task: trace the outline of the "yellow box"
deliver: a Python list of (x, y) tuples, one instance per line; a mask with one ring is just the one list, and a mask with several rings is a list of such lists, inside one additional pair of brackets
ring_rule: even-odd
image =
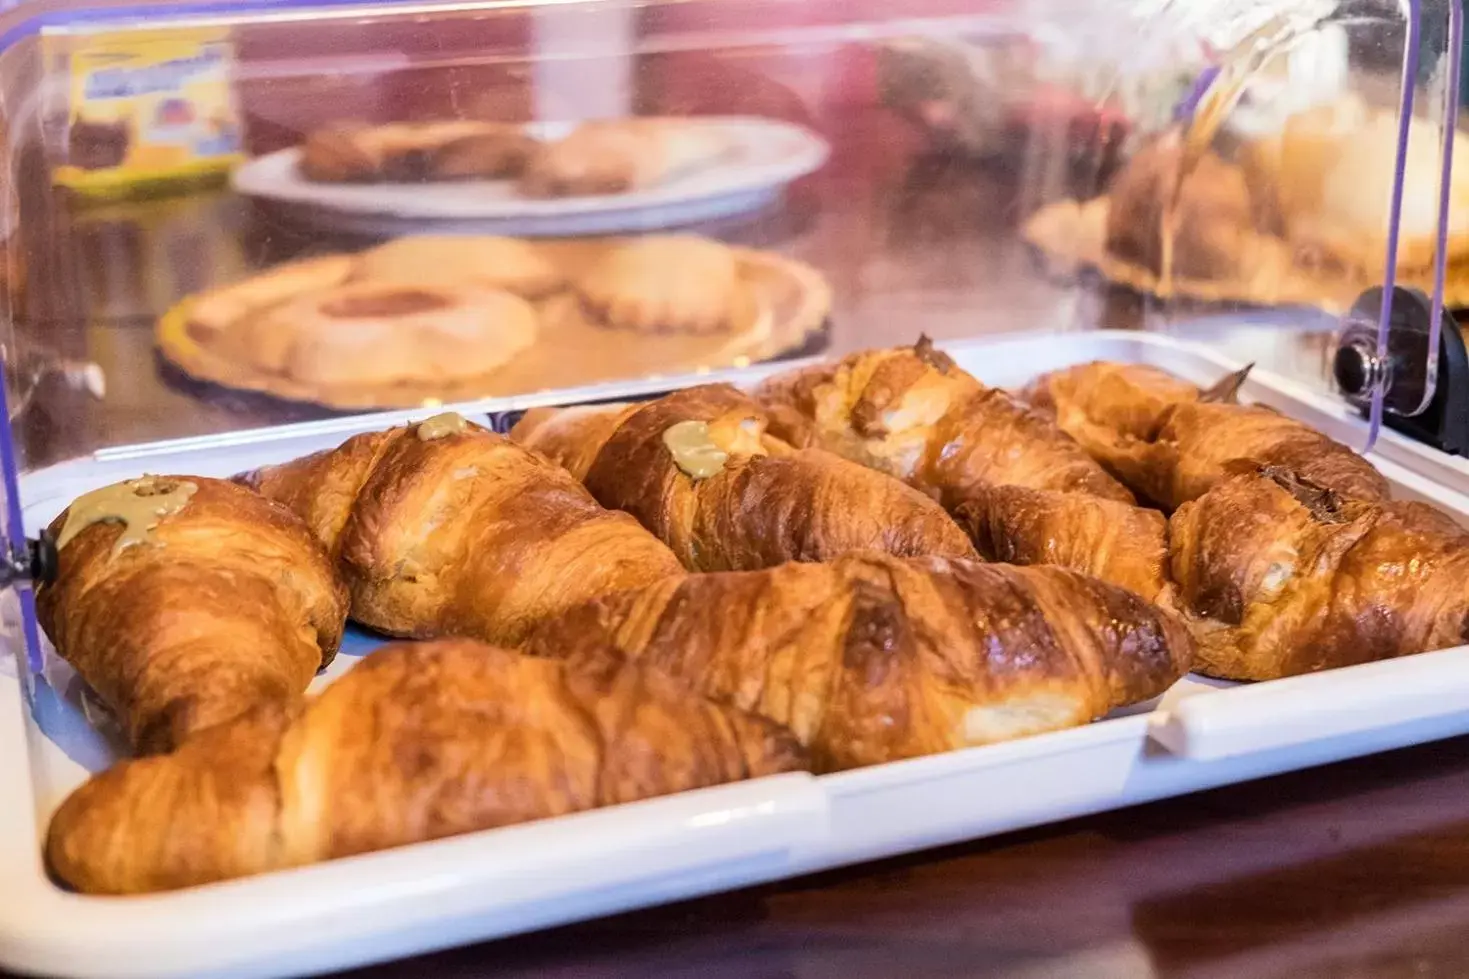
[(66, 160), (54, 169), (54, 182), (87, 195), (107, 198), (173, 190), (221, 179), (242, 157), (241, 120), (232, 85), (234, 50), (226, 28), (186, 28), (46, 38), (48, 65), (64, 64), (68, 86)]

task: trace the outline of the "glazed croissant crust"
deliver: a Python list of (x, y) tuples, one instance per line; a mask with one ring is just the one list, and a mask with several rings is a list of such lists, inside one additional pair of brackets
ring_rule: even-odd
[(1042, 377), (1027, 391), (1032, 401), (1055, 412), (1058, 424), (1134, 491), (1169, 510), (1200, 496), (1238, 467), (1279, 467), (1351, 499), (1382, 500), (1388, 496), (1387, 483), (1371, 464), (1347, 447), (1302, 423), (1264, 408), (1231, 403), (1246, 371), (1230, 375), (1208, 391), (1202, 391), (1155, 368), (1100, 362), (1082, 365)]
[(456, 429), (431, 438), (422, 437), (423, 425), (355, 436), (336, 449), (240, 477), (265, 496), (280, 501), (299, 513), (329, 550), (350, 591), (352, 618), (391, 635), (419, 638), (462, 636), (513, 644), (536, 622), (606, 593), (641, 586), (683, 571), (673, 553), (627, 515), (604, 510), (569, 473), (494, 433), (462, 422)]
[[(603, 505), (631, 513), (694, 571), (755, 570), (790, 561), (825, 561), (856, 550), (876, 550), (901, 556), (932, 555), (969, 558), (975, 551), (963, 531), (931, 500), (898, 481), (817, 449), (795, 450), (765, 434), (766, 413), (748, 397), (728, 385), (706, 385), (681, 391), (643, 405), (532, 411), (511, 431), (512, 438), (570, 469)], [(698, 479), (683, 470), (666, 438), (675, 426), (702, 425), (706, 446), (724, 460)]]
[(546, 624), (533, 635), (527, 649), (539, 655), (568, 655), (611, 647), (634, 660), (685, 681), (702, 693), (786, 724), (809, 749), (818, 770), (837, 770), (1014, 738), (1085, 723), (1119, 706), (1158, 696), (1189, 669), (1192, 642), (1177, 618), (1120, 588), (1059, 568), (1021, 568), (938, 558), (898, 559), (882, 554), (853, 554), (827, 564), (789, 564), (763, 571), (695, 575), (604, 599)]
[[(135, 752), (169, 751), (194, 733), (236, 718), (261, 703), (288, 704), (301, 697), (318, 670), (332, 659), (341, 641), (347, 598), (318, 542), (290, 511), (228, 482), (196, 476), (155, 476), (108, 488), (117, 507), (132, 508), (144, 501), (170, 499), (181, 504), (148, 529), (113, 518), (89, 524), (61, 544), (58, 576), (36, 593), (39, 621), (59, 652), (118, 718)], [(89, 505), (85, 496), (55, 520), (48, 532), (62, 535), (73, 509)]]
[(1152, 600), (1168, 602), (1172, 591), (1165, 574), (1165, 522), (1159, 514), (1133, 507), (1133, 496), (1051, 420), (998, 389), (986, 388), (923, 337), (915, 346), (861, 352), (834, 364), (819, 364), (775, 376), (758, 387), (756, 396), (772, 415), (772, 432), (798, 446), (818, 446), (898, 477), (941, 501), (989, 559), (1019, 564), (1059, 564), (1131, 589)]
[(1232, 679), (1265, 680), (1469, 643), (1469, 535), (1442, 513), (1422, 504), (1352, 500), (1279, 466), (1227, 477), (1195, 500), (1183, 504), (1171, 519), (1172, 570), (1178, 584), (1180, 604), (1199, 638), (1199, 671)]
[(172, 755), (123, 762), (86, 783), (63, 804), (51, 823), (46, 848), (49, 865), (62, 880), (86, 893), (127, 894), (179, 888), (805, 767), (803, 754), (790, 735), (772, 724), (698, 697), (672, 681), (605, 655), (561, 663), (461, 640), (391, 646), (378, 651), (301, 708), (270, 706), (192, 738)]
[(1001, 485), (1086, 494), (1131, 503), (1132, 495), (1051, 422), (999, 389), (985, 387), (923, 337), (914, 346), (861, 352), (834, 364), (819, 364), (772, 377), (757, 388), (754, 396), (772, 414), (771, 433), (797, 447), (818, 446), (903, 479), (951, 507), (972, 498), (978, 489)]

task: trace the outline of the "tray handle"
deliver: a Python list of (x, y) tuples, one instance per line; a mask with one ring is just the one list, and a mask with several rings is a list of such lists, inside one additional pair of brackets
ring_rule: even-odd
[(1153, 714), (1149, 724), (1149, 737), (1175, 755), (1200, 762), (1298, 747), (1357, 736), (1369, 737), (1404, 725), (1443, 719), (1469, 711), (1469, 646), (1250, 685), (1245, 685), (1189, 697)]

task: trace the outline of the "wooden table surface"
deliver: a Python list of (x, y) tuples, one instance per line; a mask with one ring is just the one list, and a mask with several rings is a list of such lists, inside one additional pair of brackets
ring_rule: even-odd
[(1457, 740), (1155, 804), (926, 854), (361, 970), (360, 979), (506, 977), (759, 977), (765, 979), (913, 979), (962, 976), (1027, 979), (1328, 979), (1426, 979), (1469, 974), (1469, 743)]
[[(1454, 741), (879, 864), (365, 970), (362, 977), (592, 976), (732, 976), (852, 979), (940, 976), (1117, 978), (1469, 976), (1469, 741)], [(107, 402), (92, 404), (63, 392), (45, 391), (26, 421), (27, 449), (33, 462), (64, 458), (102, 445), (308, 417), (315, 411), (194, 390), (161, 370), (151, 351), (151, 318), (181, 294), (289, 253), (310, 240), (224, 196), (202, 196), (56, 217), (56, 227), (27, 229), (47, 271), (36, 280), (20, 341), (103, 362), (111, 382)], [(821, 264), (838, 288), (832, 340), (838, 349), (910, 338), (920, 330), (951, 336), (1006, 328), (1065, 309), (1074, 295), (1040, 279), (1014, 253), (997, 251), (993, 236), (1009, 198), (987, 181), (919, 172), (905, 184), (872, 188), (831, 208), (843, 188), (824, 188), (809, 214), (762, 219), (756, 231), (733, 229), (728, 234), (777, 246)], [(1106, 326), (1137, 325), (1137, 298), (1100, 292), (1085, 298)], [(1278, 344), (1283, 359), (1307, 374), (1318, 371), (1325, 349), (1319, 333)]]

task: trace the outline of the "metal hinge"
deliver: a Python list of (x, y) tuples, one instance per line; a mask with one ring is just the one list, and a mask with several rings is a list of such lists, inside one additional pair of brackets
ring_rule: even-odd
[(53, 538), (48, 534), (43, 534), (41, 538), (34, 540), (27, 540), (19, 547), (0, 552), (0, 589), (22, 583), (40, 584), (55, 581), (58, 569), (58, 552)]

